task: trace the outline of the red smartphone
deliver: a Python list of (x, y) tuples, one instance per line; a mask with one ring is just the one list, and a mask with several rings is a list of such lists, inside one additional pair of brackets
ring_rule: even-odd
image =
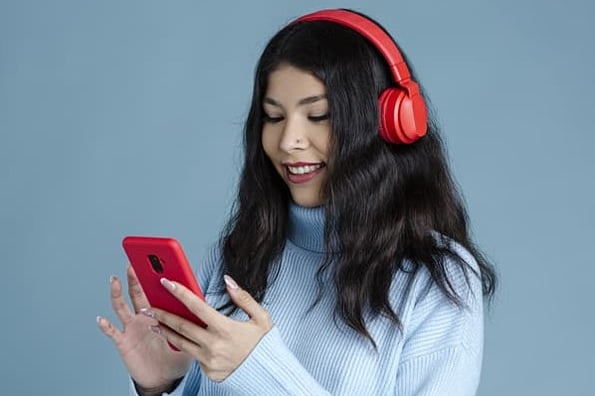
[(123, 248), (134, 270), (144, 292), (151, 306), (156, 307), (185, 318), (206, 328), (206, 324), (199, 319), (184, 305), (166, 290), (160, 282), (163, 277), (182, 284), (204, 301), (204, 296), (180, 243), (175, 239), (171, 238), (140, 236), (126, 236), (122, 242)]

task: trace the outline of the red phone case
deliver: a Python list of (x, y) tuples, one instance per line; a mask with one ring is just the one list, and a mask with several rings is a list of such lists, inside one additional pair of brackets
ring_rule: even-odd
[(196, 279), (180, 243), (172, 238), (137, 236), (126, 236), (122, 242), (123, 248), (135, 272), (143, 290), (151, 306), (156, 307), (185, 318), (206, 328), (206, 325), (178, 300), (166, 290), (159, 280), (164, 277), (170, 280), (175, 281), (184, 285), (204, 301), (204, 296)]

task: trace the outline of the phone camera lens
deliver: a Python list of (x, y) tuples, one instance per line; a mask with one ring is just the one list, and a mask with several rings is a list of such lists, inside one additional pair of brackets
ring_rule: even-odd
[(158, 273), (163, 273), (163, 267), (161, 263), (161, 261), (158, 256), (154, 255), (150, 254), (152, 255), (148, 255), (148, 257), (153, 269)]

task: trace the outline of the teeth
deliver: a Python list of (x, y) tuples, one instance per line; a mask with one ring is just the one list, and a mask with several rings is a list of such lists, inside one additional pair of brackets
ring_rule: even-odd
[(296, 167), (289, 166), (287, 167), (290, 173), (300, 175), (312, 172), (322, 167), (322, 165), (320, 164), (315, 164), (317, 165), (312, 165)]

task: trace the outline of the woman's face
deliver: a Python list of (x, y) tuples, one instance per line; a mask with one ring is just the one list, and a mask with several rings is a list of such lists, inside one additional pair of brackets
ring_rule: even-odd
[(263, 149), (288, 187), (294, 202), (300, 206), (313, 207), (322, 204), (322, 185), (326, 176), (326, 168), (331, 131), (325, 85), (310, 73), (287, 64), (283, 64), (270, 74), (263, 103), (264, 119), (262, 134)]

